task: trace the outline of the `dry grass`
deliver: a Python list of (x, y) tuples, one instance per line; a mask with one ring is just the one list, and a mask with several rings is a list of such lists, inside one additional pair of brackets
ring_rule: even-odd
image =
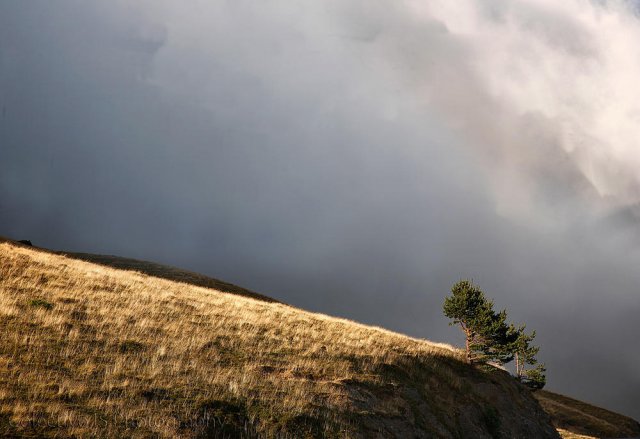
[(80, 253), (58, 252), (58, 253), (69, 257), (124, 270), (137, 271), (151, 276), (213, 289), (223, 292), (227, 292), (268, 302), (278, 302), (272, 298), (265, 296), (244, 288), (213, 278), (197, 273), (177, 268), (146, 261), (142, 261), (134, 259), (108, 255), (100, 255), (84, 253)]
[(377, 415), (401, 416), (396, 405), (356, 408), (358, 396), (348, 384), (381, 389), (397, 386), (409, 369), (428, 369), (444, 390), (467, 385), (455, 369), (464, 367), (461, 353), (447, 345), (433, 343), (340, 319), (306, 312), (278, 303), (270, 303), (150, 276), (142, 273), (120, 270), (8, 243), (0, 243), (0, 432), (9, 436), (191, 437), (205, 435), (227, 437), (261, 435), (286, 437), (323, 436), (350, 437), (360, 421)]
[(562, 429), (563, 428), (558, 428), (558, 431), (563, 439), (598, 439), (597, 437), (584, 435), (574, 433), (570, 431)]
[(564, 438), (573, 439), (579, 439), (592, 437), (603, 438), (617, 438), (640, 437), (640, 426), (635, 420), (599, 407), (595, 406), (561, 395), (546, 391), (539, 391), (534, 394), (547, 413), (551, 415), (553, 423)]

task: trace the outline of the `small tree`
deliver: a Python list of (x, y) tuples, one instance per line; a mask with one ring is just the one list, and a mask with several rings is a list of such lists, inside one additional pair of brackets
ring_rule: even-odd
[(523, 378), (521, 380), (524, 384), (533, 389), (536, 390), (542, 389), (546, 383), (546, 374), (545, 376), (546, 369), (544, 364), (537, 364), (534, 368), (525, 370)]
[[(515, 328), (512, 324), (510, 330), (517, 335), (511, 347), (515, 360), (516, 374), (516, 378), (523, 383), (528, 386), (535, 389), (542, 389), (546, 383), (545, 368), (544, 364), (538, 364), (536, 357), (540, 348), (531, 344), (536, 335), (535, 330), (530, 334), (525, 333), (525, 325)], [(532, 368), (527, 368), (527, 366), (535, 366)]]
[(469, 280), (463, 280), (454, 284), (451, 291), (452, 295), (446, 298), (443, 307), (444, 314), (453, 320), (450, 325), (458, 324), (465, 335), (465, 344), (466, 358), (469, 363), (477, 362), (496, 361), (500, 363), (510, 362), (514, 355), (507, 347), (515, 340), (506, 323), (506, 310), (496, 313), (493, 309), (493, 302), (487, 299), (482, 291)]

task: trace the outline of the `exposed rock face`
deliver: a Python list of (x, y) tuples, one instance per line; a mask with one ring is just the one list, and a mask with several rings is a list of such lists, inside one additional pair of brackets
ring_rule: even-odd
[(489, 372), (474, 370), (463, 364), (450, 363), (452, 370), (440, 367), (432, 369), (429, 364), (408, 360), (404, 365), (394, 365), (393, 370), (380, 372), (388, 381), (377, 386), (352, 381), (344, 382), (343, 392), (352, 406), (350, 410), (351, 415), (356, 414), (355, 422), (358, 427), (351, 434), (361, 438), (439, 438), (518, 439), (559, 438), (558, 433), (551, 423), (549, 415), (544, 411), (528, 389), (514, 380), (507, 372), (496, 370)]

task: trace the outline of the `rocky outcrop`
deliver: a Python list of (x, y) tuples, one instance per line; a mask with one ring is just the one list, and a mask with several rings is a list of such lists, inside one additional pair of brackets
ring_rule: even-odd
[(523, 439), (560, 438), (549, 417), (532, 395), (530, 390), (516, 381), (506, 372), (498, 369), (490, 370), (475, 369), (465, 364), (441, 359), (450, 367), (422, 362), (417, 359), (409, 359), (402, 364), (391, 365), (387, 370), (379, 372), (386, 382), (374, 385), (351, 380), (339, 383), (350, 407), (348, 411), (355, 428), (350, 435), (361, 438), (432, 438)]

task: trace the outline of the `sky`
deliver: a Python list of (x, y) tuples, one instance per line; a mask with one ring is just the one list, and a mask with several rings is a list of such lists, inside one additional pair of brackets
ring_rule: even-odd
[(94, 0), (1, 0), (0, 5), (0, 234), (50, 248), (127, 256), (184, 267), (238, 284), (299, 307), (377, 325), (422, 338), (462, 345), (462, 336), (442, 314), (442, 302), (455, 281), (470, 277), (516, 322), (536, 330), (541, 360), (547, 364), (548, 388), (640, 419), (640, 352), (637, 348), (640, 307), (640, 152), (640, 18), (632, 1), (582, 0), (321, 0), (186, 0)]

